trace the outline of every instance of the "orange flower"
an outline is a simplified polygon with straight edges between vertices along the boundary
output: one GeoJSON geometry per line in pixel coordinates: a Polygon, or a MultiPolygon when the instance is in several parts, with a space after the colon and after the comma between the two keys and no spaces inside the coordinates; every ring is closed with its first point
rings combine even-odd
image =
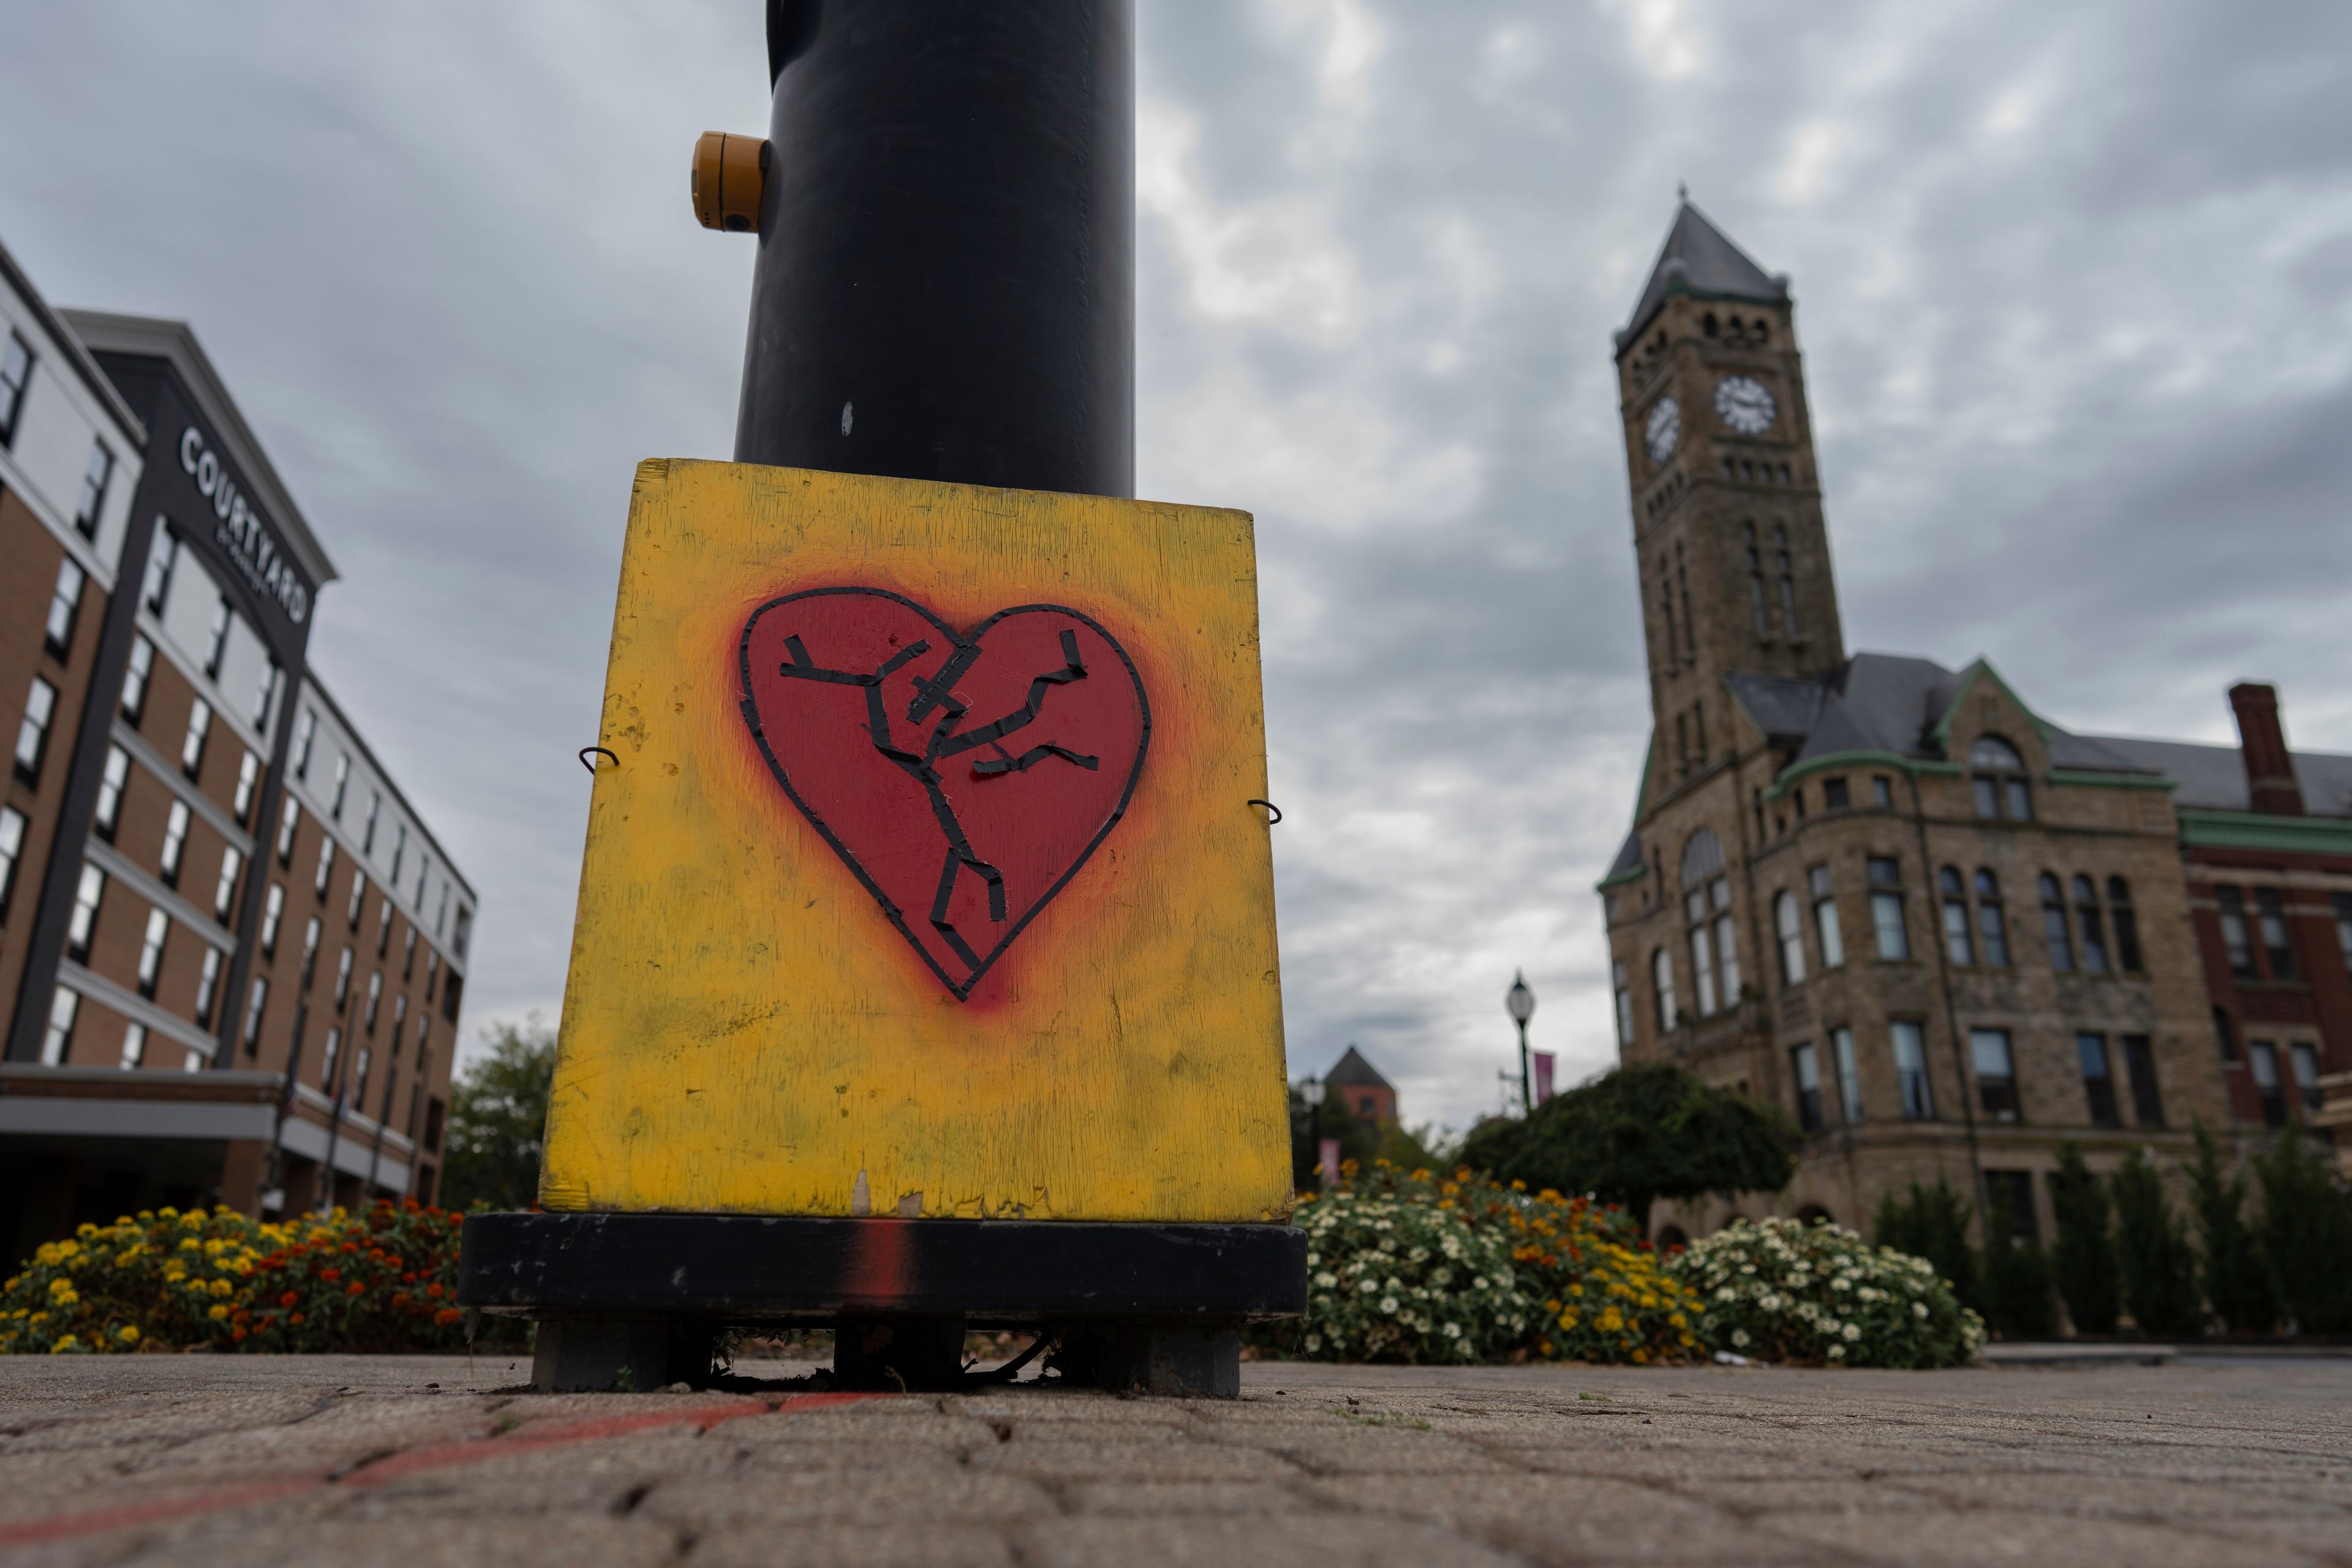
{"type": "Polygon", "coordinates": [[[297,1292],[289,1290],[281,1294],[279,1300],[282,1307],[293,1307],[299,1299],[297,1292]]]}
{"type": "Polygon", "coordinates": [[[425,1292],[428,1297],[437,1299],[445,1293],[445,1288],[440,1282],[436,1281],[429,1284],[425,1292]]]}
{"type": "Polygon", "coordinates": [[[462,1312],[455,1308],[441,1310],[435,1314],[434,1320],[436,1324],[444,1326],[458,1322],[462,1318],[462,1312]]]}
{"type": "Polygon", "coordinates": [[[333,1282],[341,1279],[341,1270],[334,1268],[329,1268],[320,1271],[320,1278],[327,1282],[333,1282]]]}
{"type": "Polygon", "coordinates": [[[349,1297],[356,1297],[363,1293],[365,1287],[362,1282],[354,1281],[348,1286],[345,1293],[349,1297]]]}
{"type": "Polygon", "coordinates": [[[305,1320],[304,1314],[298,1311],[292,1313],[288,1321],[292,1324],[301,1324],[305,1320]]]}
{"type": "Polygon", "coordinates": [[[235,1328],[232,1331],[233,1342],[241,1342],[248,1337],[248,1331],[242,1326],[235,1328]]]}
{"type": "Polygon", "coordinates": [[[395,1307],[404,1307],[412,1299],[409,1293],[405,1291],[395,1291],[391,1298],[391,1304],[395,1307]]]}

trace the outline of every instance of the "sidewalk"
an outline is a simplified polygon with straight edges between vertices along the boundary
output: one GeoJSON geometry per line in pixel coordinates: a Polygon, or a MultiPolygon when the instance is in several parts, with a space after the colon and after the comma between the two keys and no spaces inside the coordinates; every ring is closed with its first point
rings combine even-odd
{"type": "Polygon", "coordinates": [[[2352,1561],[2352,1362],[2270,1362],[1910,1373],[1770,1370],[1408,1369],[1247,1363],[1240,1402],[1123,1399],[1024,1386],[950,1396],[540,1395],[500,1392],[528,1374],[515,1359],[147,1357],[0,1359],[0,1563],[51,1564],[601,1564],[1251,1565],[1585,1563],[2344,1563],[2352,1561]]]}

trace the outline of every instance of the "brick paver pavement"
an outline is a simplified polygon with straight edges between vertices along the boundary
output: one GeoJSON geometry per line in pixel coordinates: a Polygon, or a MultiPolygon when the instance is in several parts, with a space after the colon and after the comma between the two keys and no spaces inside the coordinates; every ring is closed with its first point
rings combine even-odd
{"type": "Polygon", "coordinates": [[[179,1357],[0,1360],[0,1562],[50,1564],[596,1564],[1090,1565],[1747,1563],[2352,1563],[2352,1361],[2295,1360],[1922,1374],[1750,1370],[1405,1369],[1249,1363],[1240,1402],[1120,1398],[1034,1387],[852,1400],[790,1393],[547,1396],[500,1391],[528,1374],[514,1359],[179,1357]]]}

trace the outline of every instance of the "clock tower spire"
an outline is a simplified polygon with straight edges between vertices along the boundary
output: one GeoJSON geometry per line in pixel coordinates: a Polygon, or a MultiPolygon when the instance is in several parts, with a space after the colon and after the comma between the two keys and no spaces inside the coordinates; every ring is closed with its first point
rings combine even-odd
{"type": "Polygon", "coordinates": [[[1664,782],[1686,776],[1727,754],[1733,733],[1724,676],[1735,673],[1822,675],[1845,660],[1788,278],[1767,274],[1685,196],[1628,324],[1614,339],[1654,720],[1654,766],[1664,782]]]}

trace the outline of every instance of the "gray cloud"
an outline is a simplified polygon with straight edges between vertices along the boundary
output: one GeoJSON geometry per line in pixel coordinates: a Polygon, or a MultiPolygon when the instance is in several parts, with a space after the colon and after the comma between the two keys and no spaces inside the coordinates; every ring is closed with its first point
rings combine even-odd
{"type": "MultiPolygon", "coordinates": [[[[2281,679],[2298,744],[2352,749],[2352,658],[2340,638],[2347,400],[2352,397],[2352,38],[2341,7],[2108,0],[2067,7],[1618,3],[1142,0],[1141,458],[1144,493],[1258,513],[1286,997],[1294,1067],[1321,1068],[1355,1038],[1403,1085],[1408,1114],[1462,1121],[1487,1103],[1512,1045],[1500,994],[1521,965],[1542,998],[1534,1031],[1573,1079],[1612,1056],[1594,882],[1623,831],[1648,728],[1609,345],[1662,237],[1678,178],[1766,266],[1795,276],[1850,646],[1994,659],[2053,719],[2087,729],[2226,736],[2221,684],[2247,673],[2281,679]]],[[[416,5],[382,12],[91,4],[19,17],[0,69],[0,230],[55,299],[193,319],[347,574],[321,605],[318,661],[484,891],[477,1005],[503,1014],[559,1000],[586,793],[571,754],[594,730],[628,476],[636,458],[729,449],[750,248],[692,226],[681,173],[694,134],[765,122],[756,5],[416,5]]]]}

